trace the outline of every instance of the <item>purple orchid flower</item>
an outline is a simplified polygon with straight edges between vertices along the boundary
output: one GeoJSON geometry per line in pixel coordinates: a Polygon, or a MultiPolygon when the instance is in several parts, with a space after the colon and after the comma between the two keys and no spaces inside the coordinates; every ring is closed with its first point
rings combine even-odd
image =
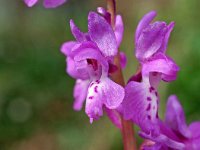
{"type": "MultiPolygon", "coordinates": [[[[104,107],[109,114],[113,114],[114,113],[109,111],[112,109],[116,109],[121,103],[124,98],[125,93],[123,87],[119,85],[112,81],[109,77],[110,73],[112,73],[114,68],[113,61],[114,56],[116,56],[118,52],[118,47],[120,43],[116,40],[121,35],[123,30],[118,31],[114,31],[108,21],[103,17],[94,12],[90,12],[88,18],[88,32],[86,33],[81,32],[79,28],[78,28],[71,19],[70,24],[72,33],[77,41],[72,41],[64,43],[61,49],[62,53],[67,57],[67,73],[71,76],[76,79],[76,84],[74,88],[74,99],[75,97],[74,108],[76,110],[80,110],[85,100],[86,100],[86,105],[85,112],[89,117],[91,122],[98,119],[103,115],[104,107]]],[[[116,25],[117,27],[122,24],[122,20],[116,19],[116,25]]],[[[111,120],[117,120],[113,115],[111,120]]],[[[120,55],[123,56],[121,60],[125,61],[124,55],[120,55]]],[[[126,64],[122,61],[122,65],[126,64]]]]}
{"type": "Polygon", "coordinates": [[[141,67],[141,71],[136,75],[131,78],[125,89],[126,93],[125,99],[122,104],[123,110],[123,114],[125,119],[131,119],[137,124],[145,131],[148,132],[153,130],[156,131],[155,124],[157,124],[158,119],[158,115],[159,99],[157,91],[157,87],[160,80],[168,81],[168,82],[176,79],[176,76],[179,69],[172,59],[165,55],[165,53],[169,37],[170,34],[174,26],[173,22],[168,25],[164,22],[159,21],[152,23],[150,23],[156,15],[156,11],[151,11],[142,18],[137,27],[135,35],[135,52],[136,56],[140,63],[141,67]]]}
{"type": "MultiPolygon", "coordinates": [[[[59,6],[68,1],[66,0],[44,0],[43,3],[44,7],[47,8],[54,8],[59,6]]],[[[28,5],[26,6],[31,7],[35,5],[38,1],[39,0],[24,0],[24,2],[28,5]]]]}
{"type": "Polygon", "coordinates": [[[168,98],[166,114],[165,115],[165,121],[161,126],[163,134],[171,139],[175,140],[185,146],[182,148],[178,148],[173,145],[166,144],[167,141],[155,140],[155,138],[150,136],[143,133],[142,132],[143,137],[147,138],[153,141],[152,145],[147,146],[143,146],[143,149],[146,150],[169,150],[167,149],[174,150],[178,149],[191,150],[199,150],[200,148],[200,130],[199,132],[200,125],[200,121],[191,123],[188,127],[185,121],[185,118],[183,109],[179,101],[175,95],[173,95],[168,98]],[[173,136],[171,136],[170,137],[169,132],[173,133],[173,136]]]}
{"type": "Polygon", "coordinates": [[[140,63],[140,71],[130,79],[128,83],[125,88],[125,96],[124,100],[122,104],[122,109],[123,117],[128,120],[131,120],[140,127],[143,132],[147,134],[150,134],[155,137],[159,140],[169,141],[169,144],[174,144],[178,148],[183,146],[182,144],[175,141],[171,140],[160,132],[160,120],[158,115],[159,103],[159,98],[157,90],[158,85],[161,80],[169,82],[175,80],[178,72],[179,68],[172,59],[168,57],[165,53],[167,46],[168,40],[171,32],[174,26],[173,22],[168,25],[164,22],[159,21],[152,23],[151,22],[156,15],[156,11],[151,11],[142,18],[137,27],[135,35],[135,54],[140,63]]]}

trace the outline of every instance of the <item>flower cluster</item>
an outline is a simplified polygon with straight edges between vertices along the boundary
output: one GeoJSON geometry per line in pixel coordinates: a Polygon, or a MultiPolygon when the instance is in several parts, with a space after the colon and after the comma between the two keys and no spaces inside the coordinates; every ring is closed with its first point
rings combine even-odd
{"type": "MultiPolygon", "coordinates": [[[[88,32],[86,33],[81,32],[79,28],[74,24],[73,20],[70,21],[70,25],[72,33],[77,41],[72,41],[64,43],[61,49],[62,53],[66,56],[67,66],[67,71],[69,75],[76,79],[76,83],[74,89],[74,99],[75,97],[74,108],[76,110],[80,110],[85,100],[86,100],[86,106],[85,111],[89,118],[91,123],[93,120],[97,120],[99,117],[103,115],[103,108],[109,111],[110,110],[118,108],[122,102],[124,98],[125,93],[123,87],[114,82],[110,79],[110,75],[118,69],[113,63],[113,58],[117,55],[119,46],[122,38],[123,32],[123,24],[121,16],[118,15],[116,18],[116,29],[114,32],[109,22],[109,16],[107,12],[102,8],[98,8],[98,11],[100,14],[94,12],[90,12],[88,16],[88,32]]],[[[121,56],[121,60],[122,68],[125,64],[124,53],[121,56]]]]}
{"type": "MultiPolygon", "coordinates": [[[[170,82],[176,79],[179,68],[173,60],[166,55],[166,51],[169,38],[175,24],[174,21],[168,24],[163,21],[151,22],[157,15],[155,11],[149,12],[142,18],[137,27],[135,34],[135,55],[139,63],[139,68],[136,74],[131,77],[125,87],[114,82],[111,78],[112,74],[126,67],[126,57],[124,53],[118,51],[123,37],[124,27],[121,15],[113,16],[103,8],[99,7],[96,12],[90,11],[88,17],[88,32],[82,32],[75,24],[73,20],[70,20],[70,25],[71,31],[76,41],[69,41],[64,43],[61,48],[61,52],[66,56],[66,61],[67,65],[66,70],[68,74],[76,80],[74,88],[74,109],[78,111],[82,109],[85,102],[85,111],[91,122],[98,119],[103,115],[103,111],[106,111],[108,116],[111,120],[118,128],[122,128],[121,118],[132,121],[140,127],[139,135],[147,140],[141,146],[141,150],[200,150],[200,131],[197,129],[200,128],[200,122],[195,122],[187,126],[185,121],[184,112],[176,96],[173,95],[168,98],[166,112],[164,121],[159,118],[159,106],[160,100],[158,92],[158,86],[161,81],[170,82]],[[115,64],[115,58],[119,58],[120,67],[115,64]],[[115,21],[115,25],[111,26],[112,16],[115,21]]],[[[61,5],[68,0],[44,0],[43,3],[45,8],[54,8],[61,5]]],[[[39,0],[23,0],[30,7],[36,4],[39,0]]]]}
{"type": "Polygon", "coordinates": [[[161,80],[168,82],[175,80],[178,72],[179,68],[172,59],[168,57],[165,53],[167,46],[168,40],[171,32],[174,26],[174,22],[172,22],[168,25],[164,22],[159,21],[152,23],[151,22],[154,18],[157,12],[151,11],[142,18],[137,27],[135,35],[135,53],[136,57],[140,63],[140,69],[137,74],[130,78],[129,82],[125,88],[125,97],[122,103],[123,109],[123,115],[125,119],[129,119],[138,125],[142,130],[138,133],[144,138],[150,140],[146,142],[142,145],[142,149],[147,150],[166,150],[170,149],[174,150],[178,149],[180,150],[184,149],[189,150],[196,150],[200,149],[200,132],[196,132],[196,128],[200,127],[200,122],[192,123],[188,128],[186,125],[183,111],[180,104],[175,96],[170,96],[168,100],[165,121],[162,121],[159,117],[158,113],[159,109],[159,95],[157,89],[159,84],[161,80]]]}
{"type": "MultiPolygon", "coordinates": [[[[117,127],[121,128],[120,115],[126,120],[130,120],[141,128],[140,136],[148,140],[141,146],[142,149],[147,150],[166,150],[170,149],[175,150],[177,149],[196,150],[200,149],[200,145],[198,141],[200,140],[200,132],[196,132],[197,128],[200,127],[200,122],[192,123],[188,128],[185,122],[184,114],[180,104],[175,96],[170,96],[167,105],[165,121],[162,121],[159,116],[159,101],[158,86],[161,81],[170,82],[176,79],[179,68],[173,60],[165,54],[169,38],[174,26],[174,22],[169,23],[168,25],[162,21],[157,21],[152,23],[152,21],[156,16],[156,12],[152,11],[148,13],[142,18],[137,27],[135,35],[135,55],[140,64],[138,72],[130,78],[125,88],[119,85],[110,79],[110,76],[118,69],[114,62],[114,58],[118,55],[118,51],[122,38],[124,29],[121,15],[117,15],[114,30],[111,25],[111,16],[107,11],[102,8],[97,8],[98,13],[90,12],[88,16],[88,32],[84,33],[74,24],[73,20],[70,21],[70,25],[72,33],[77,41],[70,41],[63,44],[61,50],[66,57],[67,67],[67,73],[72,77],[76,79],[76,83],[74,89],[74,109],[79,111],[82,107],[84,102],[86,101],[86,106],[85,111],[91,122],[100,118],[103,114],[103,110],[105,110],[110,118],[117,127]]],[[[126,58],[124,54],[120,52],[121,67],[124,68],[126,64],[126,58]]]]}
{"type": "MultiPolygon", "coordinates": [[[[184,114],[180,104],[175,96],[170,96],[167,105],[165,121],[162,121],[159,116],[159,101],[158,86],[161,81],[170,82],[176,79],[179,68],[173,60],[165,54],[169,38],[174,26],[174,22],[169,23],[168,25],[162,21],[157,21],[152,23],[152,21],[156,16],[156,12],[152,11],[148,13],[142,18],[137,27],[135,35],[135,55],[140,64],[138,72],[129,79],[128,83],[124,88],[110,79],[110,75],[115,72],[118,68],[115,66],[113,61],[118,53],[119,46],[122,40],[123,32],[123,24],[121,16],[116,16],[116,21],[114,31],[111,26],[111,17],[109,13],[102,8],[98,8],[98,13],[90,12],[88,16],[88,32],[83,34],[71,19],[70,24],[71,30],[76,40],[64,43],[61,49],[62,53],[66,56],[67,66],[67,71],[69,75],[76,79],[76,84],[74,88],[74,96],[75,100],[74,105],[74,110],[80,110],[85,100],[86,100],[86,106],[85,110],[91,122],[98,119],[103,115],[103,111],[105,109],[112,122],[120,128],[121,126],[118,115],[120,114],[124,119],[129,120],[138,125],[142,129],[139,133],[142,138],[149,139],[140,147],[145,150],[166,150],[170,149],[175,150],[177,149],[196,150],[200,149],[200,132],[196,132],[197,128],[200,127],[200,122],[192,123],[188,128],[185,122],[184,114]]],[[[126,57],[121,53],[121,68],[125,67],[126,57]]]]}
{"type": "MultiPolygon", "coordinates": [[[[43,3],[44,7],[47,8],[54,8],[59,6],[65,3],[67,0],[44,0],[43,3]]],[[[24,2],[28,5],[26,6],[31,7],[34,6],[37,2],[38,4],[38,0],[24,0],[24,2]]]]}

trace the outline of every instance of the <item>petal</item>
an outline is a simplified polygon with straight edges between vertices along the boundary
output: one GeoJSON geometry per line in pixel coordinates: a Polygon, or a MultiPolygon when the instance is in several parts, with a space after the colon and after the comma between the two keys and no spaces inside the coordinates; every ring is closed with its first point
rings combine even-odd
{"type": "Polygon", "coordinates": [[[121,118],[120,114],[115,110],[113,109],[109,109],[105,107],[105,112],[106,110],[107,115],[111,121],[117,128],[122,129],[121,118]]]}
{"type": "Polygon", "coordinates": [[[78,74],[78,73],[75,67],[75,63],[73,59],[69,57],[67,57],[66,62],[67,60],[67,65],[66,70],[68,74],[74,78],[77,78],[78,74]]]}
{"type": "Polygon", "coordinates": [[[70,42],[65,42],[61,47],[61,52],[66,56],[70,56],[70,54],[72,50],[72,48],[78,43],[74,41],[68,41],[70,42]]]}
{"type": "Polygon", "coordinates": [[[70,23],[70,25],[71,31],[73,35],[78,42],[82,42],[87,41],[86,35],[82,32],[80,30],[75,24],[73,20],[71,18],[70,23]]]}
{"type": "Polygon", "coordinates": [[[120,61],[122,69],[124,69],[125,68],[127,63],[127,59],[125,53],[124,52],[120,52],[120,61]]]}
{"type": "Polygon", "coordinates": [[[67,63],[66,72],[72,77],[76,79],[83,79],[84,80],[89,79],[88,73],[86,72],[82,72],[78,71],[75,65],[75,64],[74,60],[70,57],[67,57],[66,62],[67,60],[67,63]]]}
{"type": "Polygon", "coordinates": [[[157,143],[161,143],[159,144],[165,145],[171,148],[179,150],[183,150],[185,146],[183,143],[175,141],[162,134],[161,134],[157,136],[152,136],[150,132],[150,134],[146,134],[145,132],[139,132],[139,135],[144,138],[151,140],[157,143]]]}
{"type": "Polygon", "coordinates": [[[77,41],[77,43],[72,49],[70,55],[71,57],[75,57],[77,54],[78,53],[84,50],[85,49],[89,48],[90,49],[94,49],[94,51],[99,51],[99,50],[95,43],[90,41],[88,41],[79,43],[77,41]]]}
{"type": "Polygon", "coordinates": [[[177,133],[172,130],[166,123],[160,120],[159,119],[159,123],[160,133],[161,133],[171,139],[175,141],[181,142],[180,136],[178,135],[177,134],[177,133]]]}
{"type": "Polygon", "coordinates": [[[189,148],[187,149],[190,150],[199,150],[200,148],[200,144],[199,140],[200,142],[200,137],[196,138],[192,140],[191,139],[191,144],[189,148]]]}
{"type": "Polygon", "coordinates": [[[115,56],[117,53],[117,43],[115,35],[111,26],[103,17],[94,12],[90,12],[88,18],[88,27],[89,33],[91,40],[95,42],[104,56],[115,56]]]}
{"type": "Polygon", "coordinates": [[[141,82],[142,83],[132,81],[128,83],[126,87],[125,88],[125,96],[124,100],[122,104],[123,110],[123,114],[124,118],[128,120],[132,118],[133,122],[140,126],[141,129],[146,132],[155,131],[156,133],[157,129],[156,126],[158,119],[158,107],[159,99],[157,93],[157,91],[150,85],[149,81],[146,80],[141,82]]]}
{"type": "Polygon", "coordinates": [[[73,107],[74,109],[74,110],[78,111],[82,109],[83,104],[86,99],[88,87],[89,85],[89,80],[83,80],[80,79],[76,80],[76,85],[75,83],[73,95],[75,100],[74,103],[73,107]]]}
{"type": "Polygon", "coordinates": [[[140,61],[144,61],[144,60],[149,58],[155,53],[159,50],[163,43],[165,38],[165,36],[167,32],[167,26],[165,22],[156,22],[152,24],[151,24],[144,29],[141,33],[136,42],[136,51],[135,49],[136,58],[140,60],[140,61]]]}
{"type": "Polygon", "coordinates": [[[161,80],[161,74],[156,72],[151,72],[150,74],[149,72],[149,77],[150,85],[157,89],[158,89],[159,84],[161,80]]]}
{"type": "Polygon", "coordinates": [[[189,125],[189,129],[192,135],[192,138],[198,138],[196,137],[200,138],[200,129],[199,131],[200,127],[200,122],[198,121],[199,122],[194,122],[189,125]]]}
{"type": "Polygon", "coordinates": [[[102,106],[104,105],[109,109],[116,109],[120,105],[123,100],[124,96],[124,88],[119,85],[115,83],[111,80],[110,79],[105,77],[106,78],[102,78],[99,80],[92,81],[89,87],[88,92],[86,103],[86,111],[87,115],[92,119],[90,120],[96,120],[101,116],[103,115],[102,106]]]}
{"type": "Polygon", "coordinates": [[[186,137],[191,137],[191,134],[186,124],[185,119],[184,112],[181,105],[178,100],[176,96],[175,95],[171,95],[168,99],[167,104],[167,108],[165,116],[165,121],[167,125],[175,131],[186,137]]]}
{"type": "MultiPolygon", "coordinates": [[[[92,59],[97,60],[99,64],[101,64],[103,71],[104,72],[107,74],[108,72],[108,62],[106,60],[101,54],[98,50],[90,48],[85,48],[87,49],[82,49],[82,51],[78,52],[74,58],[75,61],[78,62],[82,62],[83,60],[92,59]]],[[[87,69],[89,68],[84,68],[87,69]]]]}
{"type": "Polygon", "coordinates": [[[28,7],[31,7],[35,5],[38,1],[39,0],[24,0],[24,1],[28,7]]]}
{"type": "Polygon", "coordinates": [[[156,11],[150,11],[150,12],[143,16],[143,17],[140,21],[137,27],[135,35],[135,41],[136,43],[143,29],[145,29],[156,16],[157,15],[156,11]]]}
{"type": "Polygon", "coordinates": [[[101,85],[99,86],[101,86],[101,90],[103,97],[103,101],[107,108],[112,109],[114,109],[118,107],[122,102],[124,98],[125,94],[124,88],[118,84],[114,82],[108,78],[103,78],[102,81],[103,81],[101,85]]]}
{"type": "Polygon", "coordinates": [[[92,81],[89,86],[87,96],[86,103],[86,107],[85,111],[89,118],[90,118],[90,121],[92,124],[93,120],[98,120],[103,114],[103,108],[102,110],[103,105],[103,101],[102,94],[99,84],[101,84],[102,81],[98,80],[94,80],[96,81],[92,81]]]}
{"type": "Polygon", "coordinates": [[[168,41],[171,33],[174,27],[175,23],[173,22],[171,22],[168,26],[168,30],[166,34],[162,45],[158,51],[164,53],[165,53],[165,52],[167,48],[168,41]]]}
{"type": "Polygon", "coordinates": [[[123,21],[121,15],[117,15],[116,18],[115,24],[115,28],[114,32],[116,37],[117,42],[117,46],[119,47],[121,43],[123,36],[124,30],[124,26],[123,21]]]}
{"type": "Polygon", "coordinates": [[[44,0],[43,4],[45,8],[54,8],[59,6],[66,2],[68,0],[44,0]]]}
{"type": "Polygon", "coordinates": [[[151,58],[152,59],[142,64],[142,72],[143,76],[147,76],[150,74],[148,73],[155,72],[163,74],[161,76],[161,78],[165,81],[170,81],[175,80],[177,76],[177,72],[179,71],[179,68],[172,59],[161,53],[159,53],[155,55],[151,58]]]}

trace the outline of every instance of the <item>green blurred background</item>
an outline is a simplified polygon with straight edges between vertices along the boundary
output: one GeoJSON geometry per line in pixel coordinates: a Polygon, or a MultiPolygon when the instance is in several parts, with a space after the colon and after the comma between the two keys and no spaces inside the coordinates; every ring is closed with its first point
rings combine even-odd
{"type": "MultiPolygon", "coordinates": [[[[73,99],[72,95],[74,80],[65,73],[65,59],[59,50],[62,43],[73,39],[68,24],[70,18],[73,18],[75,22],[83,31],[87,31],[87,15],[90,10],[95,10],[97,6],[105,6],[105,1],[101,0],[71,0],[66,4],[56,9],[46,9],[39,5],[32,8],[27,8],[22,0],[1,0],[0,3],[0,150],[122,150],[122,145],[120,132],[113,126],[105,116],[98,121],[90,125],[88,118],[84,113],[84,109],[80,112],[76,112],[72,110],[73,99]]],[[[123,42],[121,48],[128,56],[128,66],[124,72],[126,80],[135,72],[137,63],[133,54],[134,47],[133,42],[134,32],[138,21],[144,14],[151,10],[157,10],[158,14],[157,19],[164,20],[168,22],[174,20],[176,24],[169,43],[168,54],[175,60],[181,69],[177,80],[172,83],[162,83],[159,89],[161,96],[161,115],[163,118],[165,101],[170,94],[177,94],[185,110],[188,124],[193,120],[200,120],[200,49],[200,20],[199,16],[200,12],[199,8],[200,4],[200,0],[117,0],[117,11],[123,15],[125,26],[125,33],[123,42]]]]}

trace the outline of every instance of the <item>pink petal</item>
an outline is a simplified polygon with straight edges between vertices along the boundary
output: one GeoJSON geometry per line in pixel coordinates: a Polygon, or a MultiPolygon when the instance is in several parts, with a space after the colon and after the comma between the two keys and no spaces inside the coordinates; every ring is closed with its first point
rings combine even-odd
{"type": "Polygon", "coordinates": [[[175,95],[171,95],[168,99],[167,104],[167,108],[165,116],[165,120],[167,125],[175,131],[186,137],[191,137],[191,133],[188,128],[185,121],[184,111],[183,111],[182,107],[177,98],[175,95]]]}
{"type": "Polygon", "coordinates": [[[82,42],[87,41],[86,36],[83,32],[81,32],[79,28],[75,25],[74,21],[71,19],[70,22],[71,31],[74,36],[78,42],[82,42]]]}
{"type": "Polygon", "coordinates": [[[196,138],[199,137],[200,139],[200,129],[199,131],[200,127],[200,121],[196,122],[193,122],[189,125],[189,129],[192,135],[192,138],[196,138]]]}
{"type": "Polygon", "coordinates": [[[171,22],[168,26],[168,30],[165,36],[165,38],[162,45],[158,51],[164,53],[165,53],[165,52],[167,48],[169,38],[172,31],[174,27],[175,23],[173,22],[171,22]]]}
{"type": "Polygon", "coordinates": [[[89,78],[88,73],[86,72],[79,72],[81,71],[76,69],[78,68],[76,68],[74,60],[70,57],[67,57],[66,62],[67,60],[67,63],[66,72],[72,77],[76,79],[81,79],[85,80],[89,78]]]}
{"type": "Polygon", "coordinates": [[[177,66],[173,60],[161,53],[159,53],[157,54],[151,58],[152,59],[142,64],[142,72],[143,76],[149,76],[149,73],[154,72],[161,73],[161,78],[166,81],[170,81],[175,80],[177,76],[177,72],[179,71],[179,67],[177,66]]]}
{"type": "Polygon", "coordinates": [[[107,115],[112,122],[117,128],[122,129],[121,118],[120,114],[115,110],[111,109],[109,109],[105,107],[105,112],[106,110],[107,115]]]}
{"type": "Polygon", "coordinates": [[[143,29],[145,29],[156,16],[157,15],[155,11],[151,11],[144,16],[143,17],[140,21],[137,27],[135,35],[135,41],[137,41],[143,29]]]}
{"type": "Polygon", "coordinates": [[[129,82],[125,88],[125,96],[124,100],[122,104],[123,110],[123,114],[124,118],[128,120],[132,118],[133,122],[140,126],[143,131],[148,132],[153,131],[157,132],[157,128],[155,127],[157,123],[158,119],[158,110],[159,104],[158,106],[159,101],[158,94],[157,96],[157,91],[151,86],[148,80],[148,79],[143,80],[141,83],[133,81],[129,82]]]}
{"type": "Polygon", "coordinates": [[[117,43],[115,35],[111,26],[103,17],[94,12],[90,12],[88,18],[88,28],[89,32],[88,32],[90,36],[91,40],[95,42],[104,56],[115,56],[117,53],[117,43]]]}
{"type": "MultiPolygon", "coordinates": [[[[82,49],[82,51],[79,51],[74,58],[74,59],[76,62],[80,62],[88,59],[92,59],[97,60],[99,64],[101,64],[103,71],[104,72],[107,74],[108,72],[108,63],[98,50],[90,48],[85,48],[87,49],[82,49]]],[[[87,69],[86,67],[85,69],[87,69]]]]}
{"type": "Polygon", "coordinates": [[[123,21],[121,15],[117,15],[116,17],[115,28],[114,32],[116,37],[118,47],[119,47],[122,41],[124,30],[124,26],[123,21]]]}
{"type": "Polygon", "coordinates": [[[159,50],[163,43],[165,38],[165,36],[167,32],[167,26],[165,22],[156,22],[152,24],[151,24],[144,29],[143,30],[138,38],[136,42],[136,46],[135,50],[136,58],[140,60],[141,61],[143,61],[149,58],[159,50]]]}
{"type": "Polygon", "coordinates": [[[173,140],[162,134],[161,134],[157,136],[152,136],[151,134],[147,134],[144,132],[139,132],[140,136],[142,136],[142,137],[153,141],[157,143],[159,143],[163,145],[167,145],[169,147],[173,149],[182,150],[186,147],[185,146],[184,144],[177,141],[173,140]]]}
{"type": "Polygon", "coordinates": [[[74,91],[73,95],[75,100],[74,103],[73,107],[74,109],[74,110],[78,111],[82,109],[83,104],[86,99],[88,88],[89,84],[89,80],[82,80],[78,79],[76,82],[76,83],[74,87],[74,91]]]}
{"type": "Polygon", "coordinates": [[[102,94],[100,90],[101,90],[99,86],[100,83],[101,85],[101,81],[99,80],[95,80],[97,81],[92,81],[89,86],[88,91],[86,102],[86,106],[85,111],[89,118],[90,118],[90,121],[92,124],[93,120],[98,120],[103,114],[103,103],[102,94]]]}
{"type": "Polygon", "coordinates": [[[116,109],[122,103],[124,96],[124,88],[119,85],[115,83],[111,80],[109,78],[105,77],[106,78],[101,78],[99,81],[98,79],[92,82],[91,83],[89,87],[88,92],[86,103],[86,112],[89,117],[93,119],[91,120],[97,120],[101,115],[102,117],[103,113],[102,106],[104,105],[109,109],[116,109]]]}
{"type": "Polygon", "coordinates": [[[124,88],[110,79],[106,77],[102,79],[103,82],[101,86],[101,90],[103,98],[103,101],[107,108],[112,109],[116,109],[122,102],[124,98],[125,94],[124,88]]]}
{"type": "Polygon", "coordinates": [[[191,144],[189,148],[187,149],[190,150],[199,150],[200,148],[200,144],[199,140],[200,142],[200,137],[198,137],[196,138],[191,140],[191,144]]]}
{"type": "Polygon", "coordinates": [[[73,48],[77,43],[78,42],[72,41],[68,41],[70,42],[65,42],[61,47],[61,51],[66,57],[69,56],[70,56],[70,54],[73,48]]]}
{"type": "MultiPolygon", "coordinates": [[[[94,51],[99,51],[98,47],[97,47],[95,43],[90,41],[85,41],[87,42],[80,42],[82,43],[77,42],[77,43],[72,49],[70,55],[71,57],[75,57],[77,54],[78,53],[84,50],[85,49],[94,49],[94,51]]],[[[101,52],[97,52],[99,53],[101,52]]]]}

